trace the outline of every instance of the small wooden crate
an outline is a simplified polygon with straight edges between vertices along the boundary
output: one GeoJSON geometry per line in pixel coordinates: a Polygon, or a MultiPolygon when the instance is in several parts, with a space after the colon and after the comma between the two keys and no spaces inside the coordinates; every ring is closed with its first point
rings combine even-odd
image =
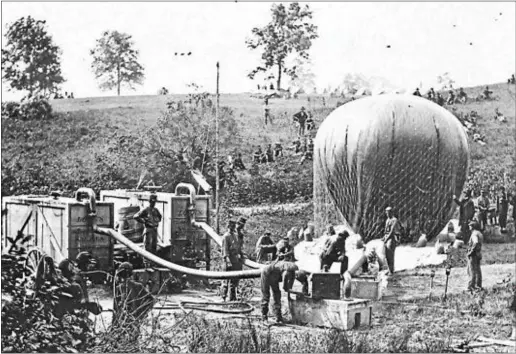
{"type": "Polygon", "coordinates": [[[372,307],[368,300],[356,299],[349,301],[325,299],[315,299],[298,294],[290,294],[289,307],[292,318],[296,323],[306,324],[308,323],[317,326],[347,330],[370,326],[372,318],[372,307]]]}
{"type": "Polygon", "coordinates": [[[340,293],[341,283],[340,274],[330,273],[323,273],[312,273],[310,280],[311,284],[311,294],[312,298],[333,299],[340,300],[340,293]]]}
{"type": "MultiPolygon", "coordinates": [[[[380,289],[379,282],[373,278],[359,277],[357,278],[353,278],[351,284],[351,297],[354,298],[363,299],[376,300],[374,301],[380,300],[382,295],[380,289]]],[[[344,289],[342,289],[342,294],[344,294],[344,289]]]]}

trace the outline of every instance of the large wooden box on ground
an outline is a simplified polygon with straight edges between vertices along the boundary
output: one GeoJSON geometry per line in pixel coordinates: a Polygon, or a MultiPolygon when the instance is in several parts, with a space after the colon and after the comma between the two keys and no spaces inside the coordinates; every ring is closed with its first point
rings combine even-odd
{"type": "Polygon", "coordinates": [[[302,324],[311,324],[317,326],[347,330],[371,325],[372,313],[372,307],[368,300],[356,299],[349,301],[325,299],[314,299],[297,294],[290,294],[289,307],[293,321],[302,324]]]}
{"type": "Polygon", "coordinates": [[[340,293],[341,283],[340,274],[332,273],[320,272],[322,273],[312,273],[310,278],[311,286],[311,295],[313,298],[334,299],[340,299],[340,293]]]}
{"type": "MultiPolygon", "coordinates": [[[[210,265],[210,238],[203,230],[193,227],[188,213],[189,199],[189,195],[157,192],[156,194],[157,198],[156,207],[161,213],[163,218],[158,228],[158,242],[161,247],[165,247],[170,246],[170,261],[180,264],[194,260],[201,260],[197,267],[209,269],[210,265]]],[[[100,191],[100,200],[108,202],[112,202],[114,206],[115,215],[125,218],[124,209],[131,205],[131,203],[135,203],[141,208],[147,207],[151,192],[138,190],[112,190],[112,191],[100,191]]],[[[196,221],[210,223],[210,196],[206,195],[195,195],[195,217],[196,221]]]]}
{"type": "MultiPolygon", "coordinates": [[[[351,285],[351,297],[353,298],[375,300],[380,300],[382,296],[380,289],[380,282],[373,278],[363,277],[352,278],[351,285]]],[[[342,284],[342,292],[341,290],[342,298],[344,295],[344,284],[342,284]]]]}
{"type": "MultiPolygon", "coordinates": [[[[98,260],[100,269],[107,270],[112,269],[113,243],[110,237],[94,233],[93,228],[93,220],[87,216],[89,206],[84,202],[80,202],[73,198],[36,196],[14,196],[2,198],[2,236],[3,250],[7,251],[9,245],[6,236],[13,237],[20,231],[25,235],[32,235],[28,246],[36,247],[42,252],[50,256],[58,263],[66,258],[73,259],[82,251],[88,251],[98,260]]],[[[97,202],[96,207],[97,215],[95,220],[98,226],[112,229],[114,221],[113,203],[97,202]]]]}

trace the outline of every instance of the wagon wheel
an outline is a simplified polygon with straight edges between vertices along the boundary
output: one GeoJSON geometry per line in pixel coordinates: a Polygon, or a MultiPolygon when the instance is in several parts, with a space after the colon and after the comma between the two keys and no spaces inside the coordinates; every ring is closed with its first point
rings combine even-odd
{"type": "Polygon", "coordinates": [[[30,288],[34,288],[35,284],[35,278],[36,280],[38,266],[40,262],[43,257],[43,253],[38,249],[35,248],[29,251],[26,258],[25,263],[25,278],[28,279],[26,286],[30,288]]]}

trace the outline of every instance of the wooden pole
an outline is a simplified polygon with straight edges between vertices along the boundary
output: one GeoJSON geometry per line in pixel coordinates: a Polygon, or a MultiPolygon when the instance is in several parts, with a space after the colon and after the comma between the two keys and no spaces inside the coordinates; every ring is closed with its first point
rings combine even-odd
{"type": "Polygon", "coordinates": [[[219,173],[219,100],[219,75],[220,77],[219,68],[219,61],[216,65],[217,70],[216,83],[216,99],[215,132],[215,140],[216,156],[215,160],[216,166],[216,180],[215,193],[216,215],[216,226],[217,234],[220,234],[219,219],[219,202],[220,204],[219,195],[220,176],[219,173]]]}

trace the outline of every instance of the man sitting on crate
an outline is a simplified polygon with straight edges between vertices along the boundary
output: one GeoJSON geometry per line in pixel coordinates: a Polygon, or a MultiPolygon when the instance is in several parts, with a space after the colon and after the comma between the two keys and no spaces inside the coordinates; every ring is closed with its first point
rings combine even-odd
{"type": "Polygon", "coordinates": [[[263,320],[266,321],[269,310],[269,303],[272,289],[274,312],[278,323],[283,322],[283,319],[281,309],[281,291],[278,283],[283,282],[283,290],[288,293],[292,288],[293,284],[296,279],[303,284],[303,293],[308,294],[308,284],[307,273],[299,270],[298,266],[293,262],[276,260],[271,264],[263,268],[261,274],[261,280],[262,302],[261,300],[262,316],[263,320]]]}
{"type": "MultiPolygon", "coordinates": [[[[134,219],[143,224],[144,224],[145,228],[143,233],[143,237],[145,250],[155,255],[157,251],[157,235],[158,237],[157,229],[162,219],[162,216],[158,209],[155,207],[157,199],[157,194],[151,194],[149,200],[149,206],[143,209],[134,215],[134,219]]],[[[149,265],[149,262],[146,258],[144,261],[146,269],[149,265]]]]}

